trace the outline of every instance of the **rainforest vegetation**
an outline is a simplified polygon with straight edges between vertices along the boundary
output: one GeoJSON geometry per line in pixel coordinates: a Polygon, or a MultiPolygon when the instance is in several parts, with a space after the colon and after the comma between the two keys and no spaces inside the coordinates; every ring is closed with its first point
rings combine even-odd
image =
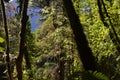
{"type": "Polygon", "coordinates": [[[120,80],[120,0],[0,0],[0,80],[120,80]],[[31,18],[35,12],[34,11],[37,7],[37,14],[42,17],[37,17],[37,22],[31,18]],[[34,23],[32,22],[41,23],[36,28],[34,23]],[[31,10],[32,12],[30,15],[28,10],[31,10]],[[34,31],[32,29],[35,27],[34,31]]]}

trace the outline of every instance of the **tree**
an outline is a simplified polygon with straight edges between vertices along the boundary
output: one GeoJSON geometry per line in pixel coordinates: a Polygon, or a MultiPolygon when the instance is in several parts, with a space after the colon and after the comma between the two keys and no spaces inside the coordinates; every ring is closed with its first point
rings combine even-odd
{"type": "Polygon", "coordinates": [[[22,80],[22,67],[23,55],[26,54],[26,49],[27,47],[25,43],[26,43],[26,37],[25,39],[26,35],[26,28],[28,20],[27,11],[28,5],[28,1],[30,0],[23,0],[23,1],[22,5],[23,3],[22,10],[21,18],[22,16],[21,23],[21,29],[20,38],[21,36],[20,43],[20,49],[19,54],[16,61],[16,66],[17,72],[18,74],[17,73],[18,79],[18,80],[22,80]]]}
{"type": "MultiPolygon", "coordinates": [[[[109,28],[109,35],[112,41],[116,47],[117,50],[120,54],[120,40],[116,32],[113,24],[111,20],[107,10],[105,4],[103,0],[99,1],[101,0],[97,0],[97,3],[99,12],[100,18],[103,23],[105,27],[109,28]],[[108,18],[108,22],[104,19],[107,17],[108,18]],[[102,7],[103,5],[103,9],[102,7]]],[[[110,1],[110,3],[111,3],[111,2],[110,1]]]]}
{"type": "Polygon", "coordinates": [[[6,50],[5,54],[6,52],[6,57],[7,67],[8,71],[9,79],[12,80],[11,70],[10,61],[9,53],[10,51],[9,44],[9,40],[8,31],[7,20],[5,10],[4,2],[5,1],[1,0],[1,6],[2,10],[3,24],[4,25],[6,40],[5,38],[6,42],[6,50]]]}
{"type": "Polygon", "coordinates": [[[66,10],[66,12],[68,16],[70,22],[71,28],[73,31],[75,38],[75,42],[76,40],[77,47],[79,54],[79,56],[82,62],[85,69],[86,70],[90,70],[94,71],[97,70],[96,62],[94,56],[93,57],[92,52],[89,46],[88,47],[88,42],[85,35],[83,31],[83,28],[81,24],[78,16],[75,11],[71,0],[63,0],[63,3],[66,10]]]}
{"type": "Polygon", "coordinates": [[[23,0],[17,0],[19,4],[18,9],[19,7],[19,15],[21,15],[23,3],[23,0]]]}

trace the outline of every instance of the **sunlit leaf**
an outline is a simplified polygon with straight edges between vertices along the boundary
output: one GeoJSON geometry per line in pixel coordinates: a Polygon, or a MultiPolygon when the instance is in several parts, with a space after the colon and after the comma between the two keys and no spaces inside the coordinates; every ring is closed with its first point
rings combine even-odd
{"type": "Polygon", "coordinates": [[[4,39],[0,37],[0,43],[3,43],[4,41],[4,39]]]}
{"type": "Polygon", "coordinates": [[[4,50],[2,49],[4,48],[0,47],[0,52],[4,50]]]}

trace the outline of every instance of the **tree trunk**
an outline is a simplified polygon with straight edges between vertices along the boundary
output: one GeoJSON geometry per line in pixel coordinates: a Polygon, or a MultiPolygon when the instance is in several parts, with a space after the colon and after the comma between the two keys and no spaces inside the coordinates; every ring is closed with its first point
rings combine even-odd
{"type": "Polygon", "coordinates": [[[6,16],[5,9],[4,2],[5,1],[1,0],[1,5],[2,11],[3,23],[5,31],[6,39],[5,38],[6,42],[6,59],[8,72],[9,78],[9,80],[12,80],[12,76],[11,71],[10,61],[9,52],[10,52],[9,45],[9,40],[8,29],[6,16]]]}
{"type": "Polygon", "coordinates": [[[19,15],[21,15],[23,3],[23,0],[19,0],[19,6],[20,10],[19,11],[19,15]]]}
{"type": "Polygon", "coordinates": [[[59,65],[60,71],[59,76],[60,74],[60,80],[64,80],[64,71],[65,65],[64,67],[65,61],[64,60],[60,60],[59,65]]]}
{"type": "Polygon", "coordinates": [[[26,27],[28,19],[27,12],[28,4],[28,0],[23,0],[22,14],[21,17],[22,17],[21,22],[21,31],[20,38],[21,36],[20,43],[20,49],[18,57],[16,61],[16,67],[17,71],[18,75],[17,73],[18,79],[18,80],[22,80],[22,73],[23,75],[22,71],[22,67],[23,55],[25,54],[26,50],[26,44],[25,46],[26,40],[26,27]]]}
{"type": "Polygon", "coordinates": [[[97,0],[98,10],[99,11],[100,18],[105,27],[109,28],[109,35],[113,43],[115,45],[118,52],[120,53],[120,40],[117,34],[113,25],[112,21],[111,21],[110,16],[108,15],[107,9],[106,9],[104,1],[102,0],[100,1],[100,0],[97,0]],[[105,17],[107,17],[108,18],[108,21],[109,23],[107,23],[107,21],[105,21],[105,17]],[[103,6],[103,9],[102,9],[102,6],[103,6]],[[105,10],[103,11],[103,10],[105,10]]]}
{"type": "Polygon", "coordinates": [[[74,7],[72,1],[73,0],[62,0],[65,8],[66,10],[66,12],[68,16],[72,30],[74,34],[74,37],[76,42],[79,55],[80,58],[83,64],[84,69],[86,70],[90,70],[95,71],[96,69],[96,64],[94,56],[93,57],[92,52],[88,44],[88,42],[84,33],[83,30],[82,26],[80,22],[79,17],[76,13],[74,9],[74,7]]]}

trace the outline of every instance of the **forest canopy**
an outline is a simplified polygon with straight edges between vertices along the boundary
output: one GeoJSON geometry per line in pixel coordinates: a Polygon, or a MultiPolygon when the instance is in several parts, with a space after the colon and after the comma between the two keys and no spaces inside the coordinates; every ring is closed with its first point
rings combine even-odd
{"type": "Polygon", "coordinates": [[[0,80],[119,80],[120,78],[120,68],[119,70],[120,65],[119,61],[120,61],[120,5],[120,0],[0,0],[0,58],[0,80]]]}

